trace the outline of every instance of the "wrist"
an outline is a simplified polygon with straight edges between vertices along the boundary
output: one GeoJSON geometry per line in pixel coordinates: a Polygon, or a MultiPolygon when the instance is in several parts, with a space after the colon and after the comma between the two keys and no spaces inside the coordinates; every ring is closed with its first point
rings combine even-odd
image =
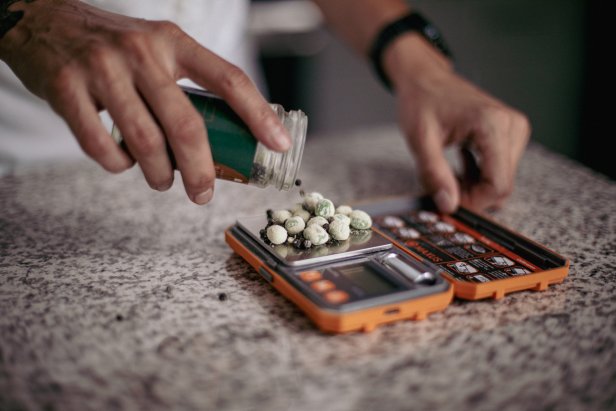
{"type": "Polygon", "coordinates": [[[375,71],[385,86],[391,89],[393,84],[387,71],[396,73],[397,67],[403,63],[405,67],[408,63],[413,66],[417,63],[423,63],[416,58],[426,58],[438,64],[438,60],[447,60],[435,58],[438,53],[445,57],[451,58],[451,53],[439,30],[419,13],[415,11],[411,11],[383,25],[374,37],[369,54],[375,71]],[[387,53],[389,62],[385,63],[387,53]],[[385,64],[389,66],[386,70],[385,64]]]}
{"type": "Polygon", "coordinates": [[[16,44],[26,36],[21,29],[23,23],[22,21],[29,11],[31,0],[10,0],[3,2],[0,6],[0,34],[0,59],[5,60],[7,56],[16,46],[16,44]],[[21,31],[23,33],[17,33],[21,31]]]}
{"type": "Polygon", "coordinates": [[[416,82],[427,77],[434,78],[439,76],[448,75],[453,72],[453,64],[451,60],[444,55],[418,33],[414,32],[409,32],[401,35],[392,41],[382,55],[381,62],[384,74],[386,75],[390,82],[392,90],[398,91],[406,85],[411,80],[416,82]]]}

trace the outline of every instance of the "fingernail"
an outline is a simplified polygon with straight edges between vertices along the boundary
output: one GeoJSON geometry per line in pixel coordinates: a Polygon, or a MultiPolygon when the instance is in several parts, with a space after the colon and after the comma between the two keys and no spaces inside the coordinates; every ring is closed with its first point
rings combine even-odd
{"type": "Polygon", "coordinates": [[[286,132],[281,129],[282,130],[279,130],[273,134],[271,139],[274,143],[275,146],[279,149],[284,151],[288,150],[291,146],[291,142],[286,132]]]}
{"type": "Polygon", "coordinates": [[[452,198],[446,190],[442,189],[434,195],[434,200],[438,208],[441,212],[448,213],[455,211],[455,205],[452,198]]]}
{"type": "Polygon", "coordinates": [[[173,182],[172,180],[168,182],[166,182],[156,187],[156,190],[159,191],[163,192],[168,190],[172,186],[173,182]]]}
{"type": "Polygon", "coordinates": [[[202,205],[206,204],[212,199],[213,195],[213,191],[211,188],[203,192],[198,194],[194,196],[194,202],[200,205],[202,205]]]}

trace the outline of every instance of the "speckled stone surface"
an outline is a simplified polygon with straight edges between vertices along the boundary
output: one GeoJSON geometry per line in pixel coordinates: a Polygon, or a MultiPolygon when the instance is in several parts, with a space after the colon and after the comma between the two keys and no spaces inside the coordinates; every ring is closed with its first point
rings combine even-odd
{"type": "MultiPolygon", "coordinates": [[[[297,194],[256,189],[232,183],[218,183],[214,203],[200,208],[187,201],[179,180],[167,194],[148,190],[138,170],[110,176],[90,162],[25,170],[0,179],[0,410],[392,410],[591,410],[616,409],[616,184],[538,146],[531,146],[523,159],[512,199],[492,217],[572,259],[569,278],[544,292],[519,292],[498,301],[458,302],[420,322],[406,321],[383,327],[369,334],[322,335],[300,311],[278,294],[224,244],[223,230],[239,216],[295,202],[297,194]]],[[[340,135],[309,140],[301,173],[306,188],[321,191],[337,201],[406,193],[419,193],[409,154],[394,128],[387,127],[340,135]]]]}

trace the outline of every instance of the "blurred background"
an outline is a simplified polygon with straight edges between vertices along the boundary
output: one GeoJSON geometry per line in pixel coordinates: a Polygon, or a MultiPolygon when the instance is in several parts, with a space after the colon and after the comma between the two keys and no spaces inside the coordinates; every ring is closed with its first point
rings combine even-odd
{"type": "MultiPolygon", "coordinates": [[[[607,124],[611,114],[606,113],[610,103],[605,97],[607,89],[607,64],[603,63],[612,48],[607,45],[607,12],[599,10],[596,1],[571,0],[415,0],[411,3],[440,28],[454,54],[457,70],[469,79],[500,99],[526,113],[532,122],[534,141],[616,179],[616,167],[610,155],[612,133],[607,124]]],[[[318,10],[308,0],[253,0],[251,31],[255,39],[271,101],[282,104],[287,109],[301,109],[309,115],[311,135],[330,135],[340,131],[395,122],[394,98],[379,84],[368,65],[331,35],[324,26],[318,10]]]]}

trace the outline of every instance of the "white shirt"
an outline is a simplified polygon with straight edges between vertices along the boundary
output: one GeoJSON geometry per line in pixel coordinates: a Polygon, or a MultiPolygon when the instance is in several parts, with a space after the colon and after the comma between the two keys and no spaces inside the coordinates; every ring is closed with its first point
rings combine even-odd
{"type": "MultiPolygon", "coordinates": [[[[0,62],[0,175],[7,173],[18,164],[38,164],[42,162],[76,158],[84,156],[77,142],[62,119],[53,112],[46,102],[31,94],[21,83],[6,64],[0,62]]],[[[231,62],[241,67],[254,78],[258,72],[246,36],[249,2],[244,0],[87,0],[88,3],[100,8],[121,14],[153,20],[169,20],[175,22],[186,32],[206,47],[231,62]]],[[[104,123],[110,130],[111,120],[103,114],[104,123]]]]}

